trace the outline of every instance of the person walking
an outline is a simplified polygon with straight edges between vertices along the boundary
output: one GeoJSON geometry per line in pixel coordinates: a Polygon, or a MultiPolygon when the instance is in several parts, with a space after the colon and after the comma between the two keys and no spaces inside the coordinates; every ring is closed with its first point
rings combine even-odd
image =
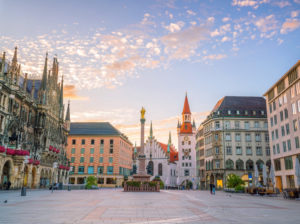
{"type": "Polygon", "coordinates": [[[212,194],[212,183],[210,183],[209,187],[210,185],[210,194],[212,194]]]}
{"type": "Polygon", "coordinates": [[[215,186],[216,185],[212,184],[212,192],[214,196],[215,194],[215,186]]]}

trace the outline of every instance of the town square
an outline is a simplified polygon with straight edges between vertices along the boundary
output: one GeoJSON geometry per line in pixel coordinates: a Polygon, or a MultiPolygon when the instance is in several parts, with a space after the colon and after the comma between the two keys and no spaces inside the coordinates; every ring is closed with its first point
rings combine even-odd
{"type": "Polygon", "coordinates": [[[151,0],[50,0],[0,0],[0,129],[0,223],[210,223],[300,223],[300,196],[300,0],[151,0]]]}

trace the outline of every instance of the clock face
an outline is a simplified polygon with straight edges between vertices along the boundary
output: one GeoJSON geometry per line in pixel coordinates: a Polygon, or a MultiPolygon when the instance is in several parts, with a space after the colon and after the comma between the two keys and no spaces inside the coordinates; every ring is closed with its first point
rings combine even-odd
{"type": "Polygon", "coordinates": [[[190,154],[189,149],[184,149],[184,155],[187,159],[188,158],[190,154]]]}
{"type": "Polygon", "coordinates": [[[184,139],[184,141],[188,141],[189,140],[188,136],[185,136],[184,139]]]}

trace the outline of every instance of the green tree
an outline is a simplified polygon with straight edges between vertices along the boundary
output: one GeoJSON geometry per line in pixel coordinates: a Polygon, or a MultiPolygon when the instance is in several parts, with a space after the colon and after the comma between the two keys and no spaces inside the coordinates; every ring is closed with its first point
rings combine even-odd
{"type": "Polygon", "coordinates": [[[244,181],[238,176],[234,174],[230,174],[229,176],[228,174],[227,181],[227,187],[230,188],[235,188],[239,186],[244,185],[244,181]]]}
{"type": "Polygon", "coordinates": [[[96,177],[93,176],[89,176],[87,179],[86,185],[86,189],[91,189],[93,185],[94,186],[97,186],[97,182],[96,177]]]}

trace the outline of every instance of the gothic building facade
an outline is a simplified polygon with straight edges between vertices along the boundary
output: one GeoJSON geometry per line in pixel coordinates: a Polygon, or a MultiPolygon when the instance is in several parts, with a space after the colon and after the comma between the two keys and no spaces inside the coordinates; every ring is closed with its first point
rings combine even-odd
{"type": "Polygon", "coordinates": [[[65,183],[67,181],[69,165],[65,151],[65,147],[67,143],[67,136],[70,126],[70,112],[69,103],[67,110],[66,117],[64,117],[63,90],[63,79],[59,82],[58,78],[59,66],[57,58],[53,59],[52,69],[48,69],[48,55],[46,54],[45,62],[42,77],[41,79],[29,79],[27,73],[23,74],[17,58],[17,48],[16,46],[13,58],[11,62],[7,61],[5,51],[0,61],[0,189],[5,187],[5,183],[11,182],[11,188],[19,188],[23,186],[33,188],[46,187],[53,182],[65,183]]]}

